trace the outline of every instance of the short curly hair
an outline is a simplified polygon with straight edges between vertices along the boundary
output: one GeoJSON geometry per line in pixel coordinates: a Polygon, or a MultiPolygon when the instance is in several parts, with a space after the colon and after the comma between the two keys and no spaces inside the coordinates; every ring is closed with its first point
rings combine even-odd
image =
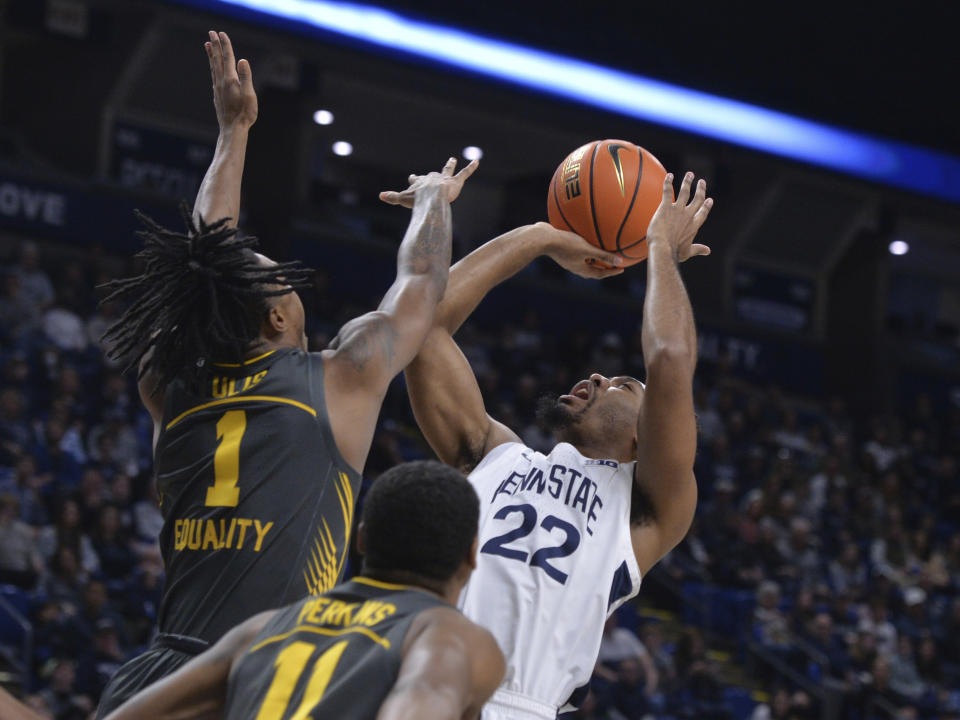
{"type": "Polygon", "coordinates": [[[408,572],[427,578],[443,581],[449,580],[461,565],[477,535],[479,516],[479,500],[472,486],[459,471],[434,461],[414,461],[393,467],[377,479],[365,499],[362,518],[365,528],[365,568],[391,572],[408,572]]]}

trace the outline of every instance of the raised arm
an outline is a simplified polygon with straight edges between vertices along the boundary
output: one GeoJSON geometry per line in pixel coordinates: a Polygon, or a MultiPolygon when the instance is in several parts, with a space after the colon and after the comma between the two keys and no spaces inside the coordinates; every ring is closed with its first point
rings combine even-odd
{"type": "Polygon", "coordinates": [[[462,259],[451,268],[447,290],[443,300],[437,310],[436,326],[445,327],[452,336],[492,289],[514,275],[540,256],[547,256],[568,270],[583,277],[599,279],[622,273],[622,257],[592,246],[576,234],[559,230],[543,222],[514,229],[487,242],[462,259]],[[616,267],[606,270],[596,262],[602,262],[616,267]]]}
{"type": "Polygon", "coordinates": [[[376,720],[457,720],[478,718],[481,708],[502,680],[505,672],[505,663],[502,653],[492,635],[453,610],[445,608],[421,614],[425,617],[418,627],[411,627],[405,642],[403,661],[394,687],[381,706],[376,720]]]}
{"type": "Polygon", "coordinates": [[[345,324],[323,354],[325,373],[325,395],[332,429],[338,448],[346,461],[361,472],[372,441],[382,401],[390,382],[416,355],[433,324],[435,311],[447,285],[452,235],[450,203],[458,196],[463,184],[476,168],[475,161],[454,176],[456,161],[452,157],[440,173],[410,177],[411,187],[401,193],[384,193],[393,203],[413,208],[410,224],[399,250],[397,276],[376,310],[345,324]]]}
{"type": "Polygon", "coordinates": [[[106,720],[140,720],[147,717],[156,720],[218,720],[223,717],[229,676],[232,666],[246,651],[257,634],[276,611],[268,611],[255,616],[234,628],[209,649],[191,660],[177,671],[138,693],[108,715],[106,720]]]}
{"type": "MultiPolygon", "coordinates": [[[[257,98],[253,86],[250,64],[245,58],[236,63],[230,40],[226,33],[209,31],[209,39],[204,45],[208,57],[213,87],[214,104],[219,128],[219,133],[214,156],[200,186],[193,210],[193,222],[198,223],[201,217],[209,223],[226,217],[228,226],[236,227],[240,206],[241,184],[249,130],[256,120],[258,112],[257,98]]],[[[155,445],[162,419],[164,401],[162,392],[155,392],[157,378],[150,373],[139,376],[138,386],[140,397],[155,423],[154,441],[155,445]]]]}
{"type": "Polygon", "coordinates": [[[696,447],[696,435],[692,383],[697,356],[697,341],[692,309],[679,270],[679,263],[697,255],[709,255],[709,248],[692,242],[714,202],[706,196],[706,183],[700,179],[692,201],[689,194],[694,174],[686,173],[675,203],[673,199],[672,175],[668,174],[664,182],[662,201],[648,229],[647,287],[643,315],[642,346],[647,372],[647,382],[638,422],[638,461],[636,467],[636,483],[651,505],[651,518],[633,527],[632,533],[634,548],[641,571],[646,572],[684,537],[693,519],[697,498],[697,489],[693,469],[696,447]]]}
{"type": "Polygon", "coordinates": [[[194,222],[201,217],[209,223],[222,218],[229,218],[228,224],[235,227],[239,216],[242,178],[249,132],[258,115],[258,100],[253,86],[251,66],[246,59],[236,62],[231,42],[226,33],[209,31],[209,40],[204,46],[208,56],[213,86],[214,104],[219,127],[219,134],[214,157],[202,181],[194,206],[194,222]]]}
{"type": "Polygon", "coordinates": [[[446,293],[438,308],[434,327],[417,356],[405,372],[411,404],[420,429],[441,460],[467,474],[493,449],[502,443],[518,441],[517,434],[488,415],[474,374],[452,336],[490,290],[515,274],[539,256],[549,256],[564,267],[585,277],[600,278],[623,272],[617,269],[605,270],[592,263],[597,260],[613,265],[621,263],[620,257],[595,248],[575,234],[557,230],[544,222],[513,230],[488,242],[468,255],[451,268],[446,293]]]}

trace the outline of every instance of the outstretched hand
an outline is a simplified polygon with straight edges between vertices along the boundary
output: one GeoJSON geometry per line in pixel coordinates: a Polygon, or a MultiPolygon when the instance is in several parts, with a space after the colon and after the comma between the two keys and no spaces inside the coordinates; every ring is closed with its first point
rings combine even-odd
{"type": "Polygon", "coordinates": [[[592,279],[601,279],[623,273],[623,258],[619,255],[605,251],[589,243],[580,236],[572,232],[560,230],[545,222],[540,222],[529,227],[531,231],[537,233],[545,244],[547,255],[563,268],[581,277],[592,279]]]}
{"type": "Polygon", "coordinates": [[[702,178],[698,181],[695,193],[691,199],[690,190],[694,177],[693,172],[686,172],[675,201],[673,197],[673,175],[669,172],[664,179],[662,200],[649,225],[647,235],[649,248],[660,243],[669,246],[678,262],[683,262],[692,257],[710,254],[710,247],[692,242],[706,219],[713,205],[713,199],[706,197],[706,182],[702,178]]]}
{"type": "Polygon", "coordinates": [[[249,128],[256,121],[258,113],[258,104],[253,85],[251,67],[246,58],[236,62],[231,42],[227,34],[222,32],[209,31],[209,41],[204,44],[209,61],[212,78],[215,110],[221,131],[231,127],[239,126],[249,128]]]}
{"type": "Polygon", "coordinates": [[[403,191],[382,191],[379,196],[381,200],[389,204],[412,208],[417,192],[426,188],[439,186],[445,190],[448,202],[453,202],[459,195],[465,182],[474,172],[478,166],[478,161],[474,160],[455,175],[453,174],[457,164],[457,160],[451,157],[440,172],[432,172],[422,176],[413,174],[408,177],[409,187],[403,191]]]}

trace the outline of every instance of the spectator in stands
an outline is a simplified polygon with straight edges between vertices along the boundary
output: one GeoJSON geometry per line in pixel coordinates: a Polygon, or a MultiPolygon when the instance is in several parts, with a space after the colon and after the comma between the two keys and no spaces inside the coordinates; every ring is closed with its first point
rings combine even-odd
{"type": "Polygon", "coordinates": [[[844,545],[840,557],[831,561],[828,567],[828,573],[830,585],[835,592],[842,593],[858,590],[866,586],[867,579],[866,570],[861,561],[859,547],[851,540],[844,545]]]}
{"type": "Polygon", "coordinates": [[[31,431],[25,417],[25,399],[21,392],[9,387],[0,390],[0,459],[5,460],[4,464],[11,464],[32,446],[31,431]]]}
{"type": "Polygon", "coordinates": [[[872,425],[871,438],[864,444],[863,449],[873,460],[878,471],[884,473],[890,468],[900,455],[900,451],[892,439],[889,425],[887,421],[882,419],[875,419],[872,425]]]}
{"type": "Polygon", "coordinates": [[[683,694],[688,695],[696,717],[724,719],[730,717],[723,705],[721,684],[717,677],[713,663],[708,658],[702,636],[699,631],[693,628],[686,628],[682,633],[677,643],[675,656],[678,684],[683,690],[683,694]]]}
{"type": "Polygon", "coordinates": [[[672,655],[665,648],[662,630],[658,622],[651,622],[644,625],[641,631],[641,639],[653,663],[657,673],[660,687],[667,688],[672,687],[676,676],[676,672],[672,655]]]}
{"type": "Polygon", "coordinates": [[[43,569],[43,562],[35,547],[33,530],[19,518],[19,501],[15,495],[7,493],[0,495],[0,584],[7,583],[29,590],[35,586],[39,574],[43,569]]]}
{"type": "Polygon", "coordinates": [[[78,687],[91,697],[99,698],[108,681],[126,660],[127,656],[120,646],[118,631],[115,621],[109,618],[104,618],[96,622],[92,645],[80,654],[80,670],[78,674],[78,687]]]}
{"type": "Polygon", "coordinates": [[[921,587],[909,587],[904,591],[903,596],[905,613],[899,619],[896,625],[900,637],[907,636],[916,640],[926,633],[930,625],[930,621],[927,610],[927,594],[921,587]]]}
{"type": "Polygon", "coordinates": [[[779,608],[781,598],[779,585],[772,581],[763,581],[757,591],[757,606],[754,612],[754,637],[763,645],[768,648],[782,649],[787,647],[791,640],[788,620],[779,608]]]}
{"type": "Polygon", "coordinates": [[[888,618],[888,608],[882,597],[874,597],[869,604],[868,608],[861,618],[859,627],[873,634],[875,638],[877,651],[887,657],[896,651],[897,643],[897,631],[888,618]]]}
{"type": "Polygon", "coordinates": [[[831,616],[824,611],[816,615],[808,629],[805,640],[818,655],[810,659],[817,663],[823,661],[820,671],[822,675],[840,680],[845,677],[849,668],[850,661],[842,642],[833,631],[833,622],[831,616]]]}
{"type": "Polygon", "coordinates": [[[41,475],[36,471],[36,462],[31,454],[22,454],[16,461],[13,473],[5,477],[0,477],[0,493],[9,494],[15,497],[19,505],[20,519],[34,527],[46,524],[48,520],[45,503],[40,492],[48,485],[52,478],[49,474],[41,475]]]}
{"type": "Polygon", "coordinates": [[[92,540],[95,551],[100,561],[100,569],[109,579],[126,579],[137,563],[137,558],[125,533],[120,526],[120,512],[116,505],[106,504],[100,510],[92,540]]]}
{"type": "Polygon", "coordinates": [[[817,550],[816,541],[811,532],[812,528],[810,521],[805,517],[797,515],[792,517],[789,522],[789,535],[787,539],[781,542],[779,548],[783,561],[778,573],[780,577],[789,579],[794,587],[811,586],[819,582],[822,575],[820,557],[817,550]]]}
{"type": "Polygon", "coordinates": [[[595,672],[599,679],[598,690],[605,698],[612,698],[620,711],[630,716],[635,710],[640,716],[644,714],[651,698],[657,693],[659,676],[652,658],[640,639],[627,628],[619,627],[616,612],[607,619],[604,627],[595,672]]]}
{"type": "Polygon", "coordinates": [[[6,271],[0,277],[0,340],[16,347],[21,347],[24,339],[38,327],[40,314],[39,308],[30,301],[23,291],[21,278],[14,272],[6,271]]]}
{"type": "Polygon", "coordinates": [[[90,697],[79,692],[76,686],[76,663],[72,660],[64,658],[56,658],[48,663],[44,673],[49,679],[49,686],[38,693],[56,720],[86,720],[87,716],[94,708],[94,703],[90,697]]]}
{"type": "Polygon", "coordinates": [[[46,272],[39,265],[39,247],[34,242],[23,242],[20,248],[19,264],[12,268],[12,272],[19,278],[22,295],[28,303],[40,311],[44,310],[54,301],[54,290],[52,282],[46,272]]]}
{"type": "Polygon", "coordinates": [[[61,504],[55,525],[42,528],[37,537],[37,548],[44,558],[48,560],[52,557],[59,547],[66,546],[71,548],[78,559],[83,570],[88,573],[93,573],[99,571],[99,561],[90,538],[83,531],[81,527],[80,507],[75,499],[67,498],[61,504]]]}
{"type": "Polygon", "coordinates": [[[927,689],[920,676],[913,657],[913,645],[910,637],[903,635],[898,639],[898,650],[889,660],[889,683],[891,690],[907,702],[918,703],[927,689]]]}
{"type": "Polygon", "coordinates": [[[67,619],[67,634],[75,654],[91,648],[99,624],[105,621],[110,622],[121,639],[121,644],[125,645],[125,636],[121,620],[110,605],[106,585],[101,579],[91,579],[83,589],[81,606],[79,612],[67,619]]]}
{"type": "Polygon", "coordinates": [[[57,603],[63,613],[71,615],[79,611],[80,603],[79,588],[87,582],[88,575],[80,566],[76,551],[72,545],[58,545],[49,563],[48,572],[42,586],[45,596],[51,601],[57,603]]]}
{"type": "Polygon", "coordinates": [[[943,668],[943,662],[940,657],[936,642],[931,635],[927,635],[920,640],[915,659],[915,663],[919,677],[928,687],[938,688],[944,685],[945,675],[943,668]]]}

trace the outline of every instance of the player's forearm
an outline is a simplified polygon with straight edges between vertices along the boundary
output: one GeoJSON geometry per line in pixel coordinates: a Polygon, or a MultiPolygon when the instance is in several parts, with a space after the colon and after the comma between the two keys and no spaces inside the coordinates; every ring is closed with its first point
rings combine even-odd
{"type": "Polygon", "coordinates": [[[443,296],[448,280],[452,238],[452,217],[450,204],[443,189],[439,187],[429,187],[419,190],[416,196],[409,225],[398,253],[398,280],[412,278],[424,281],[425,287],[433,293],[437,302],[443,296]]]}
{"type": "Polygon", "coordinates": [[[642,332],[642,349],[648,369],[652,367],[658,357],[667,357],[673,362],[687,362],[691,376],[696,365],[697,351],[697,338],[692,308],[679,271],[679,266],[673,250],[665,244],[652,241],[649,247],[647,278],[648,283],[644,305],[642,332]]]}
{"type": "Polygon", "coordinates": [[[438,720],[458,720],[461,716],[461,705],[451,692],[443,692],[422,684],[414,684],[401,689],[397,689],[388,696],[377,715],[377,720],[420,720],[427,718],[438,720]]]}
{"type": "Polygon", "coordinates": [[[533,226],[526,226],[512,230],[489,241],[462,259],[451,268],[446,292],[437,312],[435,326],[445,327],[453,335],[475,309],[490,290],[511,277],[547,251],[545,240],[532,231],[533,226]]]}
{"type": "Polygon", "coordinates": [[[229,225],[233,227],[237,225],[240,208],[241,189],[249,128],[243,125],[239,124],[223,129],[219,135],[214,156],[201,184],[194,206],[193,216],[195,223],[200,216],[208,223],[226,217],[230,218],[229,225]]]}
{"type": "Polygon", "coordinates": [[[19,702],[1,688],[0,689],[0,717],[9,720],[43,720],[43,717],[19,702]]]}

